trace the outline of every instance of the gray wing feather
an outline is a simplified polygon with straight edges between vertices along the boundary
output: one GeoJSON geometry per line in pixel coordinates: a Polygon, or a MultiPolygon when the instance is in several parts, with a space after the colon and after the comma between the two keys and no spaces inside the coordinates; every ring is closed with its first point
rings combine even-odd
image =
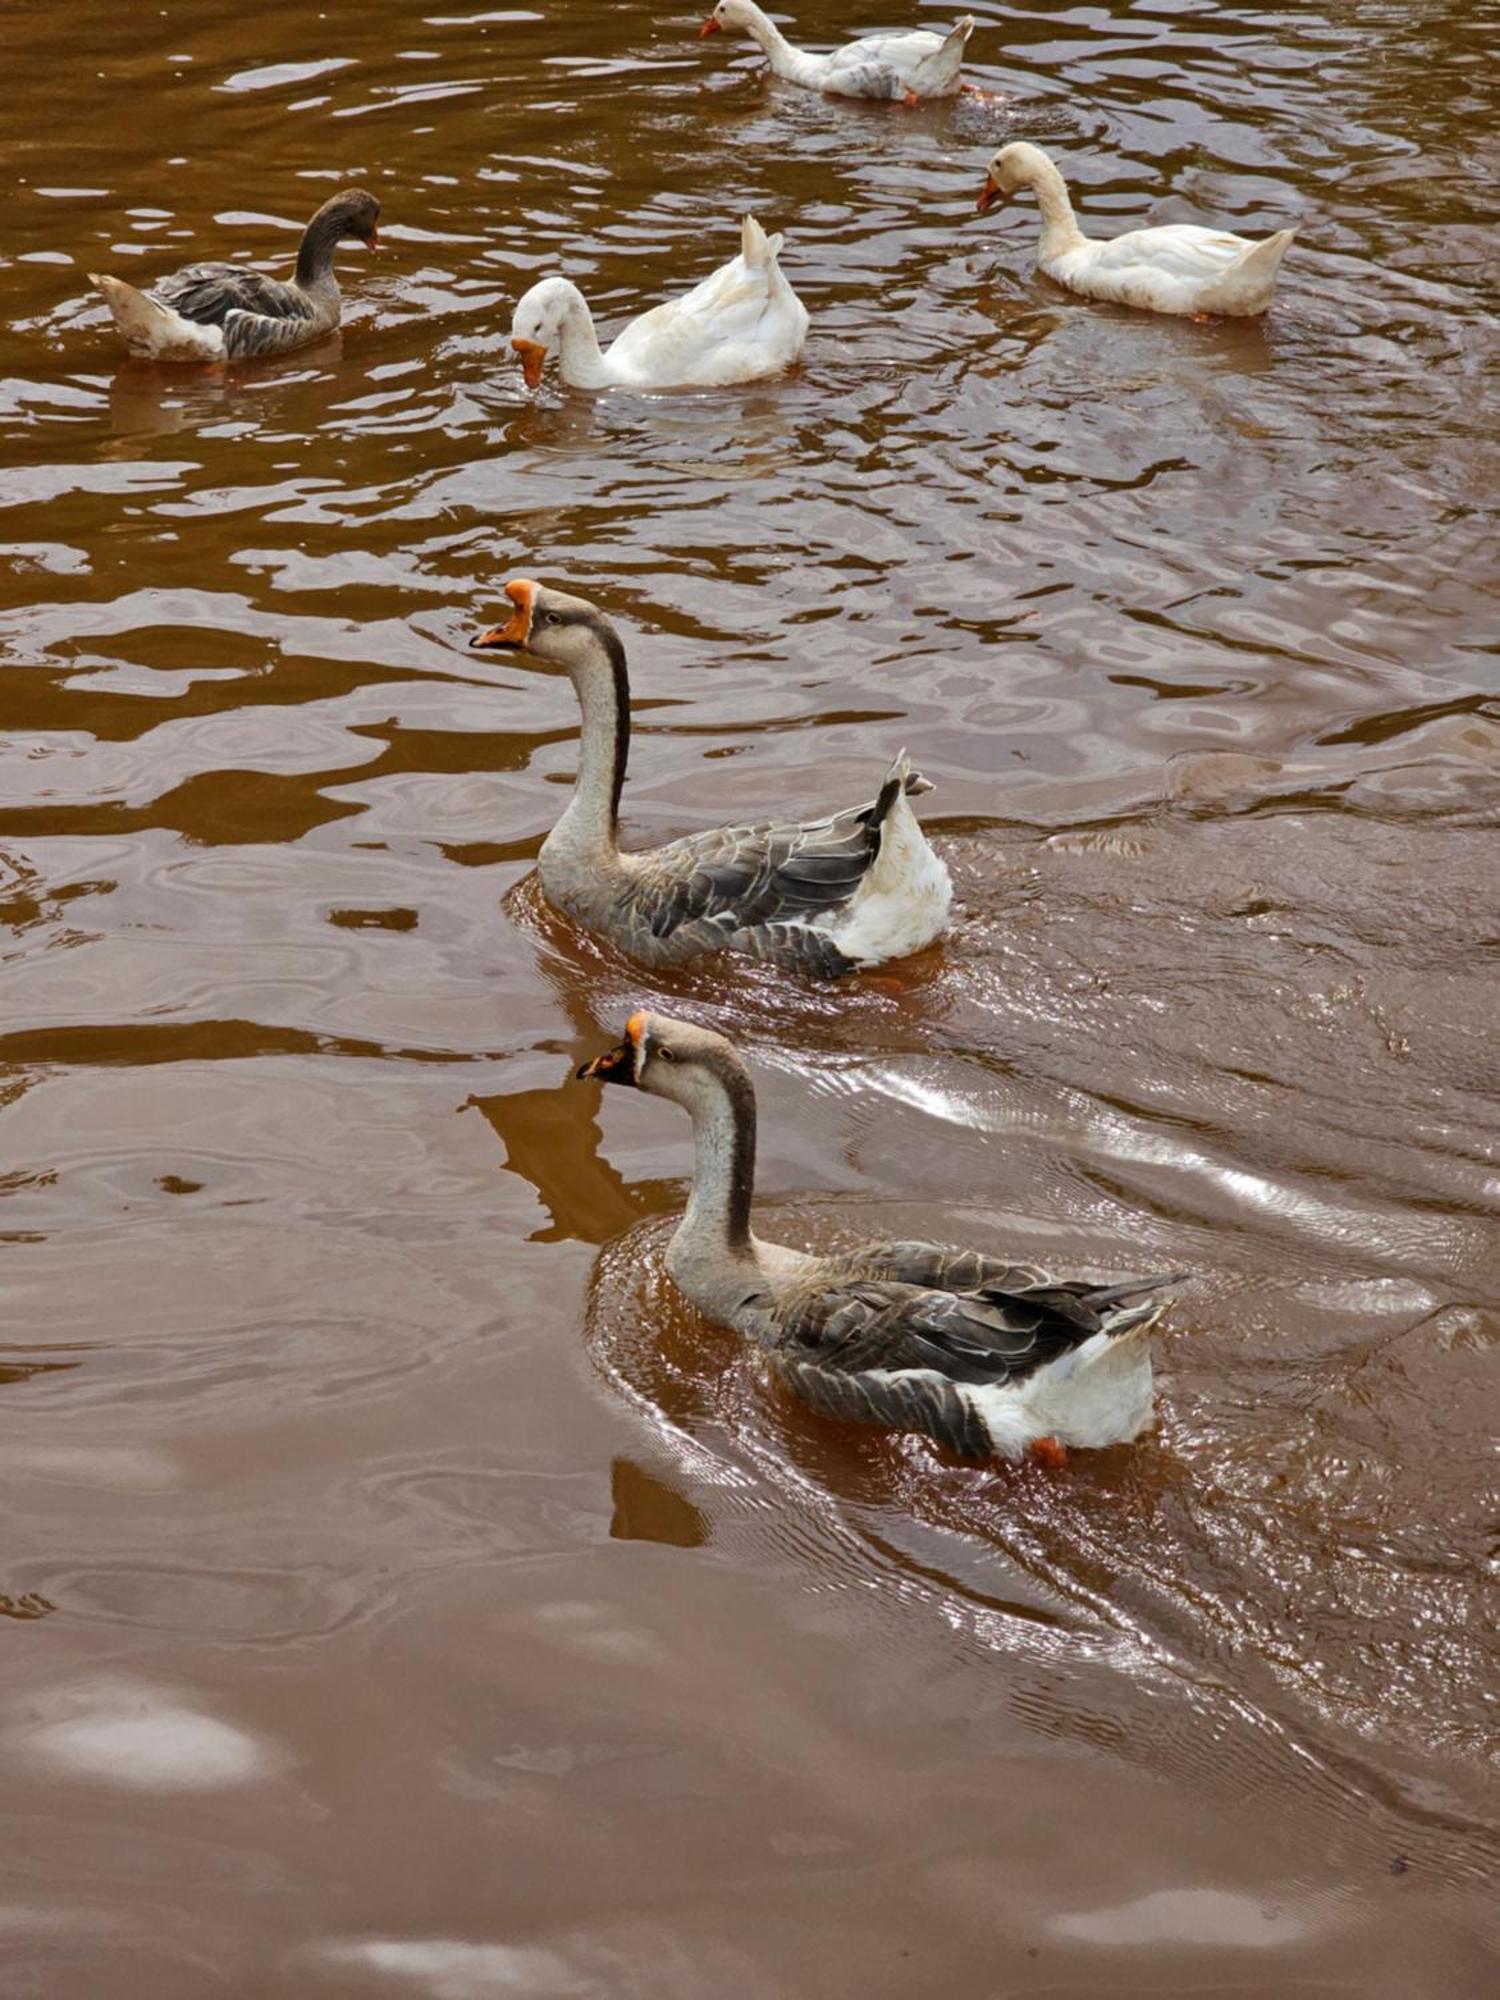
{"type": "Polygon", "coordinates": [[[284,282],[235,264],[208,262],[188,266],[152,286],[150,295],[188,320],[205,325],[224,326],[231,313],[245,313],[273,320],[304,321],[312,317],[312,309],[304,294],[284,282]]]}

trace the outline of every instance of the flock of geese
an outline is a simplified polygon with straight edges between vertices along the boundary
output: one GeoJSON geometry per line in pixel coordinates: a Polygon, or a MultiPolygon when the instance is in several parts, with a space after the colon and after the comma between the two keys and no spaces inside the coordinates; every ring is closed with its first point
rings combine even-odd
{"type": "MultiPolygon", "coordinates": [[[[666,1256],[675,1283],[711,1319],[748,1336],[791,1390],[830,1415],[924,1433],[961,1456],[1065,1460],[1067,1450],[1134,1440],[1152,1420],[1151,1330],[1178,1275],[1113,1285],[1058,1278],[970,1251],[917,1242],[874,1242],[823,1257],[758,1238],[751,1226],[756,1127],[755,1091],[742,1058],[721,1034],[644,1009],[630,1016],[622,1042],[577,1072],[672,1100],[689,1114],[696,1143],[691,1195],[666,1256]]],[[[626,649],[610,620],[588,600],[521,578],[505,585],[510,617],[470,641],[473,648],[525,655],[565,669],[582,711],[579,766],[572,799],[539,852],[541,889],[554,907],[646,968],[673,968],[705,954],[738,953],[806,977],[830,980],[921,951],[946,929],[952,884],[910,805],[929,785],[901,753],[871,799],[816,820],[716,828],[646,851],[621,847],[619,816],[631,731],[626,649]]],[[[582,389],[713,387],[782,372],[801,354],[810,318],[778,265],[782,241],[745,216],[740,253],[686,295],[644,312],[601,349],[587,301],[566,276],[544,277],[515,305],[511,343],[533,388],[553,355],[564,381],[582,389]]],[[[1257,241],[1187,224],[1135,230],[1101,241],[1082,234],[1061,171],[1037,145],[1016,142],[995,152],[975,204],[981,212],[1029,187],[1041,207],[1040,269],[1082,296],[1170,314],[1251,315],[1269,306],[1291,229],[1257,241]]],[[[340,242],[377,243],[378,201],[351,189],[329,199],[306,226],[292,279],[278,282],[236,263],[195,263],[143,292],[107,275],[93,277],[129,346],[157,358],[238,360],[288,352],[336,326],[341,308],[333,257],[340,242]]],[[[948,32],[879,33],[822,55],[798,49],[752,0],[719,0],[700,32],[739,31],[758,43],[778,77],[827,95],[913,103],[958,94],[972,16],[948,32]]]]}

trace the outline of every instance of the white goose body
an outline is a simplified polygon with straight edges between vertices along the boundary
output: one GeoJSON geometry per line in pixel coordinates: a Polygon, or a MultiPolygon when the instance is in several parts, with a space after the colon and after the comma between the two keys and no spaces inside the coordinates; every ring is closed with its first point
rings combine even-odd
{"type": "Polygon", "coordinates": [[[667,1250],[668,1269],[680,1289],[707,1317],[752,1339],[787,1386],[824,1414],[926,1434],[963,1456],[1018,1458],[1035,1449],[1053,1457],[1067,1447],[1098,1448],[1134,1440],[1151,1424],[1153,1381],[1149,1334],[1162,1309],[1161,1294],[1177,1277],[1108,1286],[1058,1279],[970,1251],[917,1242],[873,1242],[824,1258],[765,1241],[750,1229],[756,1129],[755,1093],[742,1061],[725,1037],[665,1016],[641,1012],[631,1016],[623,1043],[578,1072],[673,1099],[693,1118],[695,1165],[689,1204],[667,1250]]]}
{"type": "Polygon", "coordinates": [[[1281,262],[1296,232],[1289,228],[1259,240],[1194,225],[1176,224],[1133,230],[1106,241],[1087,238],[1079,227],[1062,173],[1040,147],[1017,141],[996,153],[976,204],[982,213],[1004,195],[1026,186],[1035,191],[1043,216],[1038,266],[1057,282],[1084,297],[1172,315],[1254,316],[1266,311],[1272,302],[1281,262]]]}
{"type": "Polygon", "coordinates": [[[865,37],[825,54],[810,53],[791,43],[754,0],[720,0],[699,31],[704,36],[720,30],[741,30],[761,47],[774,74],[803,87],[827,94],[853,98],[910,102],[953,95],[961,89],[961,70],[965,46],[974,26],[973,16],[964,16],[946,36],[927,30],[888,32],[865,37]]]}
{"type": "Polygon", "coordinates": [[[548,277],[529,289],[516,306],[512,324],[512,346],[520,356],[529,386],[538,386],[547,355],[555,351],[562,376],[572,386],[593,390],[616,386],[646,389],[725,386],[779,373],[796,361],[807,336],[808,313],[779,267],[782,236],[767,237],[755,218],[743,218],[741,253],[680,299],[668,301],[630,322],[606,350],[601,350],[590,309],[578,288],[563,276],[548,277]]]}
{"type": "Polygon", "coordinates": [[[623,644],[610,622],[590,603],[523,579],[505,586],[515,616],[471,642],[476,649],[528,653],[566,668],[583,712],[579,767],[573,798],[542,846],[538,871],[549,902],[641,963],[665,967],[728,950],[818,977],[834,977],[918,951],[935,940],[946,926],[952,894],[948,870],[928,842],[908,800],[929,787],[902,753],[891,767],[875,799],[808,823],[767,822],[709,829],[655,849],[629,852],[620,849],[618,815],[630,744],[629,681],[623,644]]]}

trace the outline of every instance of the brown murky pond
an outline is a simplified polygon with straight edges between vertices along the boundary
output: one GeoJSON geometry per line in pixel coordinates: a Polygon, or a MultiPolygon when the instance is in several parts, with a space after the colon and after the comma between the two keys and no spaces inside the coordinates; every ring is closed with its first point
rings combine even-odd
{"type": "MultiPolygon", "coordinates": [[[[1485,8],[1407,0],[984,4],[971,67],[995,100],[903,110],[821,103],[668,7],[59,3],[0,16],[8,78],[0,617],[0,1298],[0,1988],[45,2000],[359,1996],[1429,1995],[1492,1992],[1500,1154],[1500,631],[1493,586],[1496,70],[1485,8]],[[672,1297],[661,1255],[688,1165],[688,1131],[668,1108],[565,1081],[642,998],[727,1025],[760,1077],[767,1229],[804,1241],[893,1226],[1099,1272],[1192,1266],[1161,1346],[1158,1433],[1056,1472],[981,1467],[810,1417],[672,1297]],[[462,652],[517,572],[581,587],[620,619],[642,708],[627,808],[638,837],[859,797],[902,742],[939,787],[924,804],[964,905],[950,941],[898,975],[826,992],[740,968],[647,980],[549,918],[528,878],[574,768],[577,716],[561,679],[462,652]],[[794,378],[719,395],[526,394],[506,344],[511,301],[562,261],[610,324],[728,256],[745,209],[780,228],[815,330],[794,378]],[[1104,228],[1187,217],[1302,230],[1265,326],[1176,323],[1073,302],[1033,274],[1034,209],[972,214],[987,154],[1011,135],[1049,145],[1104,228]],[[200,254],[286,259],[316,202],[354,179],[382,196],[384,257],[349,252],[342,333],[277,365],[198,373],[118,360],[88,269],[146,279],[200,254]]],[[[956,9],[805,0],[810,41],[956,9]]]]}

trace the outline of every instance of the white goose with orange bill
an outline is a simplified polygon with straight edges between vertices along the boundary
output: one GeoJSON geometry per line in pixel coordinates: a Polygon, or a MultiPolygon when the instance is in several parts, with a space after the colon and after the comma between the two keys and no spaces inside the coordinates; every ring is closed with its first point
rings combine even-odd
{"type": "Polygon", "coordinates": [[[1291,227],[1259,240],[1196,225],[1172,224],[1133,230],[1107,240],[1087,238],[1079,228],[1062,172],[1042,149],[1027,142],[1013,142],[994,154],[975,206],[981,214],[1018,189],[1029,188],[1037,195],[1042,217],[1038,267],[1058,283],[1084,297],[1177,316],[1256,316],[1270,308],[1283,258],[1296,233],[1291,227]]]}
{"type": "Polygon", "coordinates": [[[817,1256],[758,1237],[750,1225],[755,1170],[756,1100],[749,1072],[729,1040],[711,1030],[642,1010],[630,1016],[622,1043],[578,1070],[578,1077],[628,1085],[678,1104],[693,1120],[695,1163],[690,1199],[667,1250],[667,1268],[683,1294],[711,1320],[753,1340],[785,1385],[825,1415],[925,1434],[964,1458],[1018,1458],[1030,1453],[1055,1466],[1070,1448],[1097,1448],[1132,1441],[1151,1423],[1153,1387],[1149,1332],[1163,1310],[1163,1293],[1184,1275],[1105,1283],[1053,1276],[979,1252],[916,1241],[875,1241],[817,1256]]]}
{"type": "Polygon", "coordinates": [[[722,30],[742,32],[762,48],[773,73],[792,83],[830,95],[871,100],[901,101],[907,104],[954,95],[962,88],[960,73],[966,45],[976,22],[967,14],[945,36],[929,30],[886,32],[865,37],[820,55],[793,45],[754,0],[719,0],[699,31],[703,38],[722,30]]]}
{"type": "Polygon", "coordinates": [[[596,390],[614,386],[654,389],[725,386],[782,373],[801,353],[809,323],[807,311],[778,266],[783,237],[767,236],[754,217],[743,218],[741,253],[680,299],[667,302],[633,320],[601,351],[590,308],[577,286],[561,275],[542,279],[525,293],[514,310],[511,341],[529,387],[539,387],[548,356],[555,353],[562,378],[573,387],[596,390]]]}
{"type": "Polygon", "coordinates": [[[341,295],[332,264],[337,244],[350,239],[372,249],[377,247],[380,203],[360,188],[334,195],[318,209],[304,230],[293,277],[283,282],[236,263],[201,263],[187,266],[143,292],[114,276],[90,274],[90,279],[106,300],[119,330],[132,350],[159,359],[251,359],[284,353],[304,345],[336,327],[341,317],[341,295]]]}
{"type": "Polygon", "coordinates": [[[625,649],[613,625],[592,603],[520,578],[504,586],[514,612],[508,622],[474,637],[472,648],[524,654],[567,671],[582,710],[581,757],[572,801],[540,849],[539,875],[550,903],[645,966],[670,966],[719,952],[737,953],[827,979],[919,951],[939,937],[946,924],[952,892],[947,868],[930,847],[908,797],[931,788],[900,754],[873,800],[808,823],[767,822],[708,830],[655,849],[626,852],[619,846],[619,808],[630,743],[630,698],[625,649]]]}

